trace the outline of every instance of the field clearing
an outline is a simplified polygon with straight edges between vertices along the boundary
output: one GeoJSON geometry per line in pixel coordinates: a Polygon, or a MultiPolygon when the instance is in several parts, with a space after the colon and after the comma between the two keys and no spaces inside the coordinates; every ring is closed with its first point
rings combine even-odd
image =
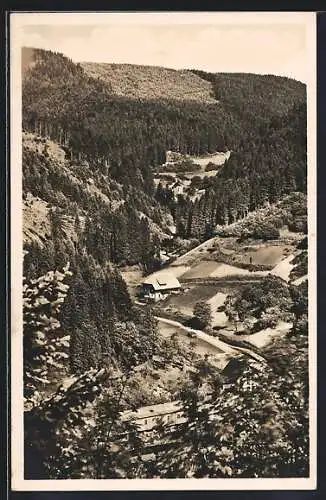
{"type": "Polygon", "coordinates": [[[221,264],[217,263],[213,261],[202,261],[198,264],[194,266],[196,267],[190,268],[186,273],[182,274],[182,278],[203,278],[211,276],[212,274],[221,264]]]}
{"type": "Polygon", "coordinates": [[[188,336],[186,331],[181,328],[176,327],[178,326],[169,325],[160,321],[159,322],[159,331],[162,336],[166,338],[171,338],[172,334],[176,333],[178,341],[188,350],[193,349],[195,353],[201,356],[209,355],[211,357],[221,358],[225,358],[224,352],[216,347],[211,345],[203,340],[198,338],[194,339],[188,336]]]}
{"type": "MultiPolygon", "coordinates": [[[[218,170],[223,166],[225,162],[230,156],[230,151],[224,152],[218,152],[214,154],[205,156],[193,156],[189,155],[189,159],[191,160],[201,168],[196,171],[182,172],[182,174],[186,176],[190,179],[196,176],[202,177],[210,177],[215,176],[218,170]],[[216,165],[216,169],[205,172],[205,168],[209,163],[213,163],[216,165]]],[[[159,173],[162,175],[170,175],[174,177],[178,176],[179,172],[169,171],[165,171],[163,170],[159,173]]]]}
{"type": "Polygon", "coordinates": [[[269,271],[251,271],[234,266],[226,264],[222,263],[224,264],[219,264],[217,268],[212,272],[210,276],[212,277],[216,277],[221,278],[231,276],[251,276],[262,277],[267,275],[269,271]]]}
{"type": "Polygon", "coordinates": [[[280,229],[280,238],[292,239],[294,242],[298,242],[304,237],[304,233],[300,232],[294,232],[289,230],[287,226],[285,226],[280,229]]]}
{"type": "Polygon", "coordinates": [[[170,269],[175,267],[182,266],[190,268],[198,264],[207,257],[209,248],[212,248],[216,239],[215,237],[204,242],[180,256],[169,266],[170,269]]]}
{"type": "Polygon", "coordinates": [[[164,309],[170,306],[180,309],[181,314],[188,316],[192,316],[193,312],[194,305],[200,300],[208,300],[215,296],[218,290],[217,285],[194,285],[187,288],[186,287],[184,292],[177,295],[170,296],[164,303],[164,309]]]}
{"type": "Polygon", "coordinates": [[[206,301],[211,306],[212,318],[212,325],[213,327],[218,326],[224,326],[228,323],[228,319],[225,313],[217,311],[218,308],[223,305],[227,296],[225,293],[219,292],[206,301]]]}
{"type": "Polygon", "coordinates": [[[190,270],[190,266],[182,265],[179,265],[175,266],[169,266],[167,269],[177,278],[181,277],[182,276],[187,272],[190,270]]]}
{"type": "Polygon", "coordinates": [[[227,241],[219,240],[212,250],[209,250],[210,258],[218,262],[220,257],[222,261],[225,257],[227,263],[234,266],[247,265],[270,266],[270,269],[277,264],[290,253],[293,252],[293,245],[284,243],[278,244],[262,243],[249,245],[233,241],[229,242],[227,241]],[[229,248],[230,242],[233,247],[232,249],[229,248]]]}
{"type": "MultiPolygon", "coordinates": [[[[156,271],[147,276],[146,275],[146,279],[155,278],[153,277],[158,278],[162,275],[171,274],[178,278],[189,270],[190,270],[190,266],[180,265],[172,266],[172,265],[164,268],[158,271],[156,271]]],[[[141,278],[141,276],[138,282],[139,284],[145,277],[141,278]]]]}
{"type": "Polygon", "coordinates": [[[246,250],[243,254],[244,259],[252,259],[252,264],[272,265],[276,265],[283,259],[284,255],[292,249],[292,247],[288,245],[267,245],[265,246],[260,246],[257,248],[249,248],[247,252],[246,250]]]}
{"type": "Polygon", "coordinates": [[[267,328],[256,333],[251,335],[245,336],[240,337],[249,342],[253,345],[259,348],[265,347],[277,338],[282,336],[288,332],[292,328],[292,323],[288,323],[281,320],[275,328],[267,328]]]}
{"type": "MultiPolygon", "coordinates": [[[[211,177],[216,176],[217,170],[221,167],[218,167],[214,170],[212,170],[207,172],[206,173],[204,169],[199,169],[195,171],[187,172],[182,173],[182,175],[186,176],[189,180],[196,176],[198,176],[202,178],[207,177],[211,177]]],[[[159,173],[162,176],[168,175],[173,177],[176,180],[179,174],[181,173],[169,171],[163,171],[159,173]]],[[[155,179],[156,183],[156,187],[159,183],[161,179],[155,179]]]]}
{"type": "Polygon", "coordinates": [[[143,99],[172,99],[180,101],[192,101],[204,103],[217,104],[218,102],[212,95],[212,84],[188,70],[177,70],[170,68],[143,65],[84,62],[81,65],[86,73],[93,78],[101,80],[106,84],[108,83],[113,94],[130,98],[143,99]]]}
{"type": "Polygon", "coordinates": [[[181,279],[195,279],[202,278],[217,277],[221,278],[231,276],[263,276],[267,274],[267,271],[251,271],[235,266],[219,262],[209,261],[202,261],[193,268],[192,268],[181,276],[181,279]]]}
{"type": "Polygon", "coordinates": [[[285,281],[289,281],[290,277],[290,273],[294,266],[295,265],[290,262],[293,260],[294,256],[295,255],[291,254],[275,266],[271,273],[272,274],[281,278],[285,280],[285,281]]]}
{"type": "Polygon", "coordinates": [[[215,154],[204,156],[191,156],[191,158],[194,162],[194,163],[198,164],[202,167],[205,167],[210,161],[218,166],[219,166],[223,165],[230,155],[229,151],[225,153],[221,152],[218,152],[215,154]]]}
{"type": "Polygon", "coordinates": [[[239,274],[240,275],[249,274],[248,270],[236,266],[242,264],[265,265],[271,268],[281,262],[288,254],[293,252],[293,245],[289,244],[257,243],[253,242],[253,244],[239,243],[235,237],[222,238],[217,236],[206,241],[194,249],[179,257],[170,267],[181,265],[190,267],[189,272],[184,274],[184,278],[195,278],[212,276],[225,276],[229,273],[231,275],[239,274]],[[223,263],[225,257],[227,260],[228,264],[223,263]]]}

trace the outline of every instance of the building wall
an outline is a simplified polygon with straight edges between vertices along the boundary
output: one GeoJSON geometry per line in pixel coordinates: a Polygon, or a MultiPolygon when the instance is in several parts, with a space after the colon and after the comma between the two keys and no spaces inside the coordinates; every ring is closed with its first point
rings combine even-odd
{"type": "Polygon", "coordinates": [[[140,427],[140,431],[145,431],[150,430],[154,427],[161,423],[171,425],[184,422],[184,417],[183,412],[181,409],[180,411],[171,413],[167,413],[162,415],[155,415],[137,419],[137,423],[140,427]]]}
{"type": "Polygon", "coordinates": [[[150,285],[143,285],[143,294],[144,298],[148,298],[156,302],[163,299],[168,295],[172,293],[181,290],[178,288],[174,288],[163,290],[154,290],[154,288],[150,285]]]}

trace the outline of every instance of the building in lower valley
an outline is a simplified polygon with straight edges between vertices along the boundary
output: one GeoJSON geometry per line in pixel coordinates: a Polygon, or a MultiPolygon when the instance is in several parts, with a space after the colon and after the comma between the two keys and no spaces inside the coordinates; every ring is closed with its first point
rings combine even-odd
{"type": "Polygon", "coordinates": [[[181,290],[181,286],[178,280],[172,273],[168,272],[160,272],[148,276],[142,283],[142,298],[156,302],[165,298],[169,294],[178,292],[181,290]]]}
{"type": "Polygon", "coordinates": [[[132,421],[137,422],[140,431],[144,432],[155,430],[159,424],[168,425],[173,425],[183,423],[187,421],[182,408],[180,401],[172,401],[159,404],[141,407],[134,411],[128,410],[121,413],[121,420],[125,422],[132,421]]]}

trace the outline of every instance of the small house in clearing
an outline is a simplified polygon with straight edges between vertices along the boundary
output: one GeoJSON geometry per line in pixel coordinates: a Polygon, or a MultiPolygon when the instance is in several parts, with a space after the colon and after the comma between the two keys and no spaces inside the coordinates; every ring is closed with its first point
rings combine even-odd
{"type": "Polygon", "coordinates": [[[172,292],[180,292],[181,286],[178,280],[172,273],[166,272],[159,272],[151,275],[145,279],[142,283],[142,295],[144,299],[150,300],[156,302],[163,299],[172,292]]]}

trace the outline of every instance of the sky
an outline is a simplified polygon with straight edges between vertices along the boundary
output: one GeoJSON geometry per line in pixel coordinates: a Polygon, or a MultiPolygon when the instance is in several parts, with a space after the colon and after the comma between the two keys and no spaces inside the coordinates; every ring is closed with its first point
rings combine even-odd
{"type": "Polygon", "coordinates": [[[303,16],[278,13],[279,16],[256,13],[255,16],[236,13],[225,15],[211,15],[161,14],[150,17],[136,13],[125,15],[103,14],[99,17],[88,13],[87,18],[61,14],[65,18],[53,17],[49,14],[44,18],[29,17],[27,23],[23,23],[21,38],[21,45],[58,51],[79,62],[93,62],[126,63],[161,66],[178,69],[188,69],[195,68],[213,72],[246,72],[287,76],[306,82],[308,74],[307,41],[307,22],[303,16]]]}

